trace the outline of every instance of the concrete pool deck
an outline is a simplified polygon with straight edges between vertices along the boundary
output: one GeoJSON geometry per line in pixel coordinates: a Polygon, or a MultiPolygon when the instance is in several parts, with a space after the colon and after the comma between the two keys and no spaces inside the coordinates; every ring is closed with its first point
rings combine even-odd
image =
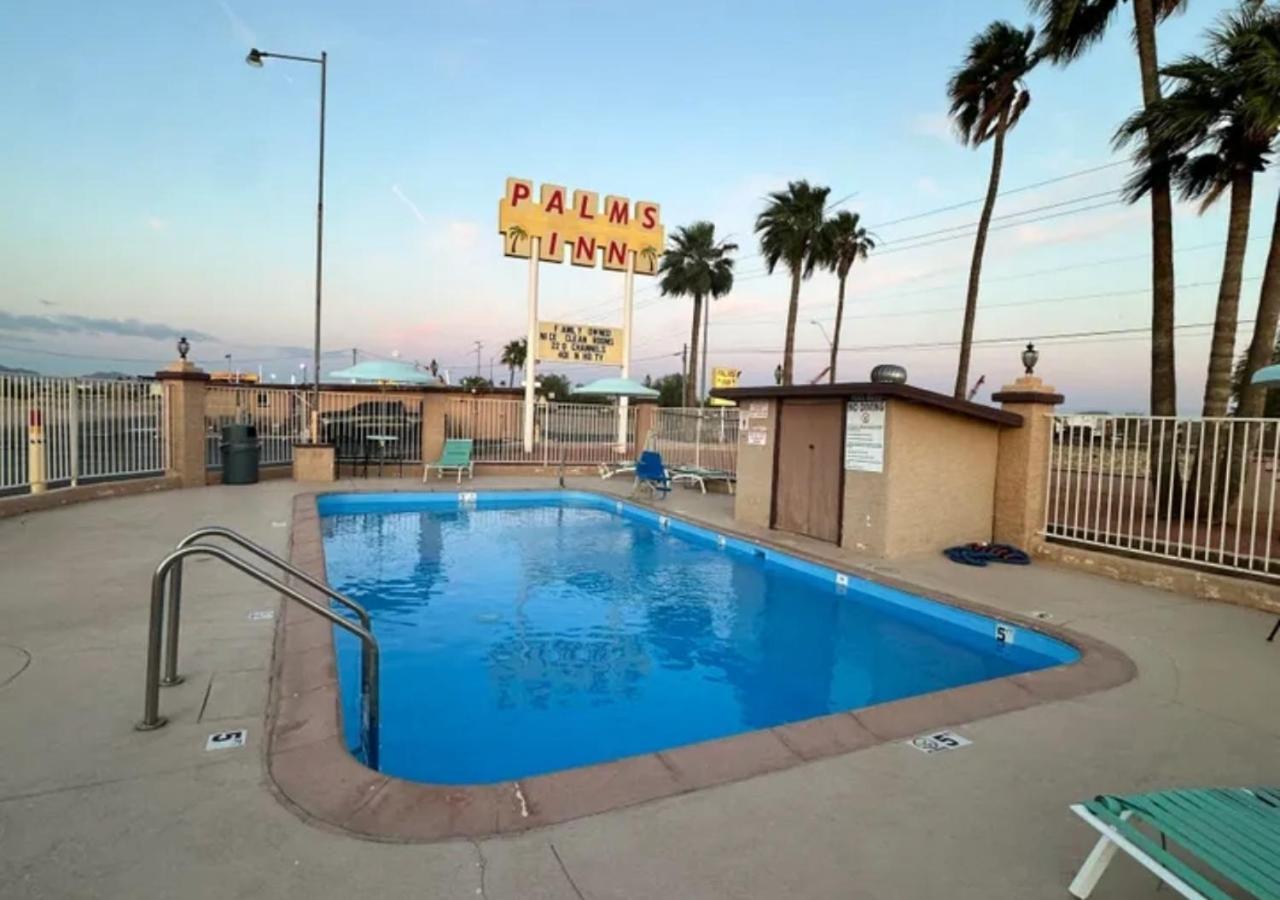
{"type": "MultiPolygon", "coordinates": [[[[248,614],[277,607],[277,598],[216,562],[190,562],[186,579],[182,667],[189,679],[161,695],[169,726],[150,734],[132,731],[141,703],[147,581],[157,561],[184,533],[200,525],[225,524],[284,554],[293,496],[309,489],[280,480],[249,487],[213,487],[106,500],[0,521],[3,568],[0,646],[0,897],[320,896],[545,898],[740,897],[1060,897],[1094,839],[1066,805],[1101,792],[1130,792],[1177,785],[1280,783],[1280,725],[1273,702],[1280,647],[1263,641],[1272,619],[1261,612],[1209,603],[1044,565],[968,569],[935,557],[862,565],[874,573],[1018,614],[1049,613],[1050,621],[1114,645],[1136,662],[1138,677],[1120,687],[952,727],[975,743],[954,752],[925,755],[897,741],[730,783],[510,836],[421,846],[359,840],[300,820],[272,792],[263,765],[263,720],[275,623],[248,614]],[[245,749],[204,751],[210,732],[247,727],[245,749]]],[[[1126,858],[1111,866],[1094,897],[1157,897],[1155,879],[1126,858]]],[[[677,490],[667,503],[673,511],[715,524],[730,520],[729,498],[677,490]]],[[[491,478],[475,481],[477,489],[548,486],[550,479],[491,478]]],[[[419,488],[389,479],[337,484],[338,489],[419,488]]],[[[796,538],[777,542],[813,553],[822,546],[796,538]]],[[[573,486],[601,489],[599,479],[573,479],[573,486]]]]}

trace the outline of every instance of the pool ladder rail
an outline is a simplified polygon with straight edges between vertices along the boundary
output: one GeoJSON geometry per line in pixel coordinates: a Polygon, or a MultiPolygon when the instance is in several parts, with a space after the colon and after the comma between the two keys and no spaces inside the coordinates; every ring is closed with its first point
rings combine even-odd
{"type": "Polygon", "coordinates": [[[184,679],[177,672],[183,562],[189,556],[201,555],[218,559],[314,612],[360,639],[362,646],[361,667],[362,735],[366,765],[378,770],[379,722],[379,650],[367,609],[235,531],[221,526],[209,526],[192,531],[161,561],[152,575],[151,586],[144,711],[142,719],[135,724],[136,729],[144,731],[162,727],[168,720],[159,714],[159,687],[179,684],[184,679]],[[358,625],[227,550],[206,542],[213,538],[220,538],[234,544],[291,577],[351,610],[360,619],[358,625]],[[165,672],[161,678],[161,655],[165,672]]]}

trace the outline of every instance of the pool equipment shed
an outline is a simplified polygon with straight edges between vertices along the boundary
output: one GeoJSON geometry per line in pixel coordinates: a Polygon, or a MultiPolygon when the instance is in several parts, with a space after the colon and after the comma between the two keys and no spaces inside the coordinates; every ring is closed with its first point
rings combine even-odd
{"type": "Polygon", "coordinates": [[[735,518],[743,523],[818,539],[857,552],[887,558],[938,550],[957,543],[989,539],[1017,540],[1027,529],[1010,525],[1022,519],[1028,490],[1043,489],[1044,468],[1029,464],[1026,412],[1048,413],[1062,398],[1030,375],[994,395],[1006,408],[983,405],[901,383],[865,382],[804,386],[762,386],[717,390],[714,395],[739,403],[740,435],[735,518]],[[999,485],[998,471],[1006,459],[1009,484],[999,485]]]}

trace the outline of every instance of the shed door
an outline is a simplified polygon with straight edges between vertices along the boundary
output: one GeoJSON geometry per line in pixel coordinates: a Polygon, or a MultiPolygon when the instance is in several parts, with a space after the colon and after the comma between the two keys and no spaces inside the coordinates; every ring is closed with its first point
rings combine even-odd
{"type": "Polygon", "coordinates": [[[812,400],[788,399],[781,402],[778,449],[775,473],[774,528],[781,529],[835,543],[839,542],[842,505],[842,452],[844,403],[840,400],[812,400]]]}

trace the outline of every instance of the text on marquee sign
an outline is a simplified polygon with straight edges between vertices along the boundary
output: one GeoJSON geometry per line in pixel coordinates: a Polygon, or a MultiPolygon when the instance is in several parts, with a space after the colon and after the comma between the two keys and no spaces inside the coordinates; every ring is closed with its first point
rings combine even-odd
{"type": "Polygon", "coordinates": [[[597,192],[568,189],[558,185],[542,184],[538,200],[534,199],[533,181],[507,178],[505,194],[499,204],[499,231],[503,236],[504,255],[529,259],[532,238],[539,238],[538,259],[543,262],[562,263],[567,248],[573,265],[594,267],[599,255],[604,270],[625,271],[628,254],[634,253],[634,272],[653,276],[657,270],[657,258],[664,250],[665,230],[660,220],[659,204],[647,201],[635,201],[634,208],[628,198],[608,195],[601,206],[597,192]]]}
{"type": "Polygon", "coordinates": [[[537,359],[545,361],[580,362],[610,365],[621,365],[623,329],[602,326],[582,325],[539,321],[537,359]]]}

